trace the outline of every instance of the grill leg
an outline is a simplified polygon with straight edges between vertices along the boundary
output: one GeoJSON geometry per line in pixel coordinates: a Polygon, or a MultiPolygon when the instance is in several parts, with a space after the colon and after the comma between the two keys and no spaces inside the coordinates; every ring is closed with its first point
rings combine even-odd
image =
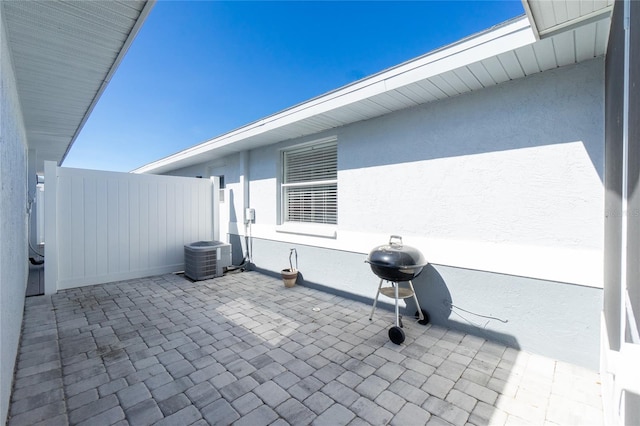
{"type": "Polygon", "coordinates": [[[424,320],[424,316],[422,312],[422,310],[420,306],[411,280],[407,281],[409,282],[410,287],[413,294],[414,301],[415,301],[419,317],[419,320],[422,321],[424,320]]]}
{"type": "Polygon", "coordinates": [[[375,311],[377,302],[383,282],[383,279],[381,279],[379,285],[374,302],[372,308],[371,314],[369,320],[371,321],[375,311]]]}
{"type": "Polygon", "coordinates": [[[395,307],[396,323],[396,327],[401,327],[400,317],[399,312],[399,296],[398,291],[399,283],[394,283],[395,293],[395,307]]]}

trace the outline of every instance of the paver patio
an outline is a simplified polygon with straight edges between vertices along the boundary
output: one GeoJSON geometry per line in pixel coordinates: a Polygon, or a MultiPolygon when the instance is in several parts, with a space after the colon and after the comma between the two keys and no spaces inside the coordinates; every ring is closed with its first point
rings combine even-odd
{"type": "Polygon", "coordinates": [[[517,350],[470,335],[432,325],[422,326],[406,318],[404,323],[407,339],[400,347],[388,341],[387,330],[393,322],[393,313],[379,309],[371,322],[369,305],[300,286],[285,289],[280,280],[251,271],[195,283],[173,274],[62,291],[53,296],[28,297],[8,424],[151,425],[229,424],[246,425],[336,425],[385,424],[403,425],[602,424],[599,374],[572,365],[517,350]]]}

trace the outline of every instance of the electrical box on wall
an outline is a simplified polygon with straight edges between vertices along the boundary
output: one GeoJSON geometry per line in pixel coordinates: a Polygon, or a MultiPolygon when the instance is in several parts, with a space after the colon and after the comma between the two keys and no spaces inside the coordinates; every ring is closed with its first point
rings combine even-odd
{"type": "Polygon", "coordinates": [[[247,208],[245,212],[245,219],[246,223],[255,223],[255,209],[251,208],[247,208]]]}

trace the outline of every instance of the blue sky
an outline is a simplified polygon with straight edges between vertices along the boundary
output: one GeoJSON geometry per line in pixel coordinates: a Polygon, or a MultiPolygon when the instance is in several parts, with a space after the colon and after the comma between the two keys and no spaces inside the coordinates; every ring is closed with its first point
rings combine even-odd
{"type": "Polygon", "coordinates": [[[267,2],[167,1],[159,0],[155,6],[77,139],[63,166],[119,171],[127,171],[197,144],[271,114],[421,55],[524,13],[520,0],[480,1],[343,2],[339,1],[304,2],[267,2]]]}

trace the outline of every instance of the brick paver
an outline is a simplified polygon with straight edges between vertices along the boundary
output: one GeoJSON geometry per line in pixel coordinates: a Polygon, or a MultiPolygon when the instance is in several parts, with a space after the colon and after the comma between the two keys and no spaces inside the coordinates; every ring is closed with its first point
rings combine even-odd
{"type": "Polygon", "coordinates": [[[596,372],[513,349],[481,338],[432,325],[422,326],[405,319],[406,342],[398,347],[387,340],[387,329],[393,324],[393,314],[379,309],[371,322],[368,318],[371,306],[303,287],[285,288],[279,280],[251,271],[194,283],[174,274],[61,291],[56,295],[27,298],[8,425],[54,424],[119,425],[205,425],[209,424],[280,425],[461,424],[603,424],[599,380],[596,372]]]}

